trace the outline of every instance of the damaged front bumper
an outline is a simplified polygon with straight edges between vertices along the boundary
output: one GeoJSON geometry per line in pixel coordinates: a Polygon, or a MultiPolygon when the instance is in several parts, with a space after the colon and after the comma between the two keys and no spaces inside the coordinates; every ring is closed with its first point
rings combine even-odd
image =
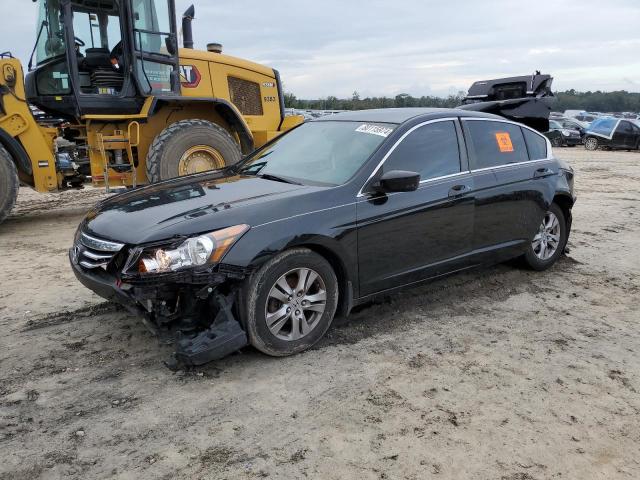
{"type": "Polygon", "coordinates": [[[204,274],[196,274],[188,271],[160,274],[145,278],[132,276],[122,278],[103,268],[88,269],[80,265],[73,248],[69,252],[69,258],[74,274],[82,284],[100,296],[123,306],[133,314],[141,317],[147,327],[165,343],[173,343],[175,347],[174,357],[166,364],[171,368],[195,366],[219,359],[247,345],[248,338],[239,318],[237,302],[240,286],[247,273],[241,269],[217,267],[217,271],[204,274]]]}

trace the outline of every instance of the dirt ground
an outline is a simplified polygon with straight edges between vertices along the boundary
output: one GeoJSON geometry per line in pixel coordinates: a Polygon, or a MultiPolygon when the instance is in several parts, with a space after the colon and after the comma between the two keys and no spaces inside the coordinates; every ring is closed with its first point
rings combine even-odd
{"type": "Polygon", "coordinates": [[[286,359],[271,359],[250,349],[192,372],[171,372],[161,363],[171,351],[156,342],[137,319],[102,301],[76,282],[67,264],[66,251],[83,212],[103,194],[95,190],[48,196],[23,191],[13,215],[0,230],[0,479],[74,478],[169,479],[273,478],[364,479],[640,479],[640,153],[587,152],[580,148],[556,150],[576,168],[577,202],[569,255],[548,272],[534,273],[506,265],[455,276],[391,297],[335,322],[326,339],[314,350],[286,359]]]}

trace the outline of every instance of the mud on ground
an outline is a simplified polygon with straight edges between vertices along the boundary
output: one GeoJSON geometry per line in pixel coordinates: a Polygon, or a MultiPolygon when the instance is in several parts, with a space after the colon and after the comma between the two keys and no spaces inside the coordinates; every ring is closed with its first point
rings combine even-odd
{"type": "Polygon", "coordinates": [[[285,359],[271,359],[250,349],[194,371],[173,373],[162,366],[170,347],[160,346],[137,319],[104,302],[78,284],[67,266],[66,251],[83,212],[103,195],[96,190],[44,196],[22,191],[16,213],[0,228],[0,479],[70,478],[177,478],[468,479],[640,479],[640,153],[585,152],[581,147],[556,151],[576,168],[578,195],[569,255],[548,272],[536,273],[504,265],[456,276],[391,297],[335,322],[326,339],[312,351],[285,359]]]}

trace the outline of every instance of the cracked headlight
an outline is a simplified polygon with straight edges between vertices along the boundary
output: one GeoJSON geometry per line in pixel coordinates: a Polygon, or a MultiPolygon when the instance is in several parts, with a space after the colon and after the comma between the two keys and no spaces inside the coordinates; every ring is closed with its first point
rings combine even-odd
{"type": "Polygon", "coordinates": [[[234,226],[186,239],[183,243],[172,249],[164,248],[152,248],[143,251],[138,261],[138,272],[143,273],[159,273],[170,272],[186,268],[218,263],[233,245],[250,227],[244,224],[234,226]]]}

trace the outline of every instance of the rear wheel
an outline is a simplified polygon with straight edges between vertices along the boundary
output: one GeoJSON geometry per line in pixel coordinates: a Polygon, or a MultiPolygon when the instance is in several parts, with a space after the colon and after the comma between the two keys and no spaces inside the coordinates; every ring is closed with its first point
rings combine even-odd
{"type": "Polygon", "coordinates": [[[595,137],[590,137],[586,139],[584,143],[587,150],[594,151],[598,149],[599,145],[598,141],[595,137]]]}
{"type": "Polygon", "coordinates": [[[565,248],[568,238],[568,231],[564,214],[562,210],[557,204],[553,203],[549,208],[544,217],[537,231],[531,240],[524,257],[525,262],[531,269],[542,271],[552,266],[562,254],[565,248]]]}
{"type": "Polygon", "coordinates": [[[0,223],[8,216],[15,204],[17,198],[19,187],[19,182],[16,167],[11,156],[4,147],[0,145],[0,223]]]}
{"type": "Polygon", "coordinates": [[[286,251],[276,256],[259,269],[249,280],[245,288],[244,300],[245,323],[250,341],[253,346],[264,353],[274,356],[284,356],[297,353],[309,348],[322,338],[332,322],[337,307],[338,297],[338,284],[336,276],[330,264],[321,256],[307,249],[299,248],[286,251]]]}
{"type": "Polygon", "coordinates": [[[220,126],[206,120],[193,119],[176,122],[161,132],[154,140],[149,150],[146,161],[147,175],[150,182],[156,182],[180,176],[216,169],[235,164],[240,160],[242,155],[239,146],[227,130],[220,126]]]}

